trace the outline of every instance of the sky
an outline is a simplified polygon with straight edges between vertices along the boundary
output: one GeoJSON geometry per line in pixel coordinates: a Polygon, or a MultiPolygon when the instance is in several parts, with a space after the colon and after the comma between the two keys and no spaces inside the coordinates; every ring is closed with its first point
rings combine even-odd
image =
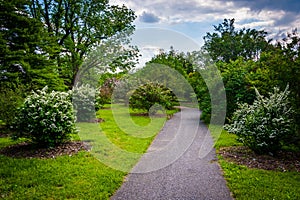
{"type": "Polygon", "coordinates": [[[133,37],[133,43],[137,45],[142,51],[145,60],[150,58],[150,56],[159,52],[159,48],[167,50],[171,46],[180,51],[191,51],[201,47],[204,43],[203,38],[207,32],[213,32],[213,26],[222,23],[224,19],[235,19],[235,25],[236,29],[244,28],[248,28],[267,31],[270,38],[280,38],[285,34],[296,28],[300,31],[300,0],[110,0],[110,4],[115,5],[124,5],[134,11],[137,17],[134,23],[137,30],[133,37]],[[191,45],[190,48],[186,48],[186,44],[191,45]]]}

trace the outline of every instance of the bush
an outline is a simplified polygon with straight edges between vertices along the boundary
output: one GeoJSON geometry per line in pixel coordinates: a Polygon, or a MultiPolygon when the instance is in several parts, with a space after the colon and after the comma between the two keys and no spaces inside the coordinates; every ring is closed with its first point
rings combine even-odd
{"type": "Polygon", "coordinates": [[[20,108],[15,124],[16,132],[13,136],[13,139],[23,138],[27,138],[41,146],[54,146],[60,143],[64,142],[69,139],[71,134],[76,132],[75,124],[75,120],[72,103],[71,102],[71,93],[61,92],[52,91],[51,93],[47,93],[47,86],[41,90],[39,90],[26,98],[23,104],[20,108]]]}
{"type": "Polygon", "coordinates": [[[85,85],[77,86],[73,88],[73,97],[72,99],[78,122],[89,122],[93,119],[95,118],[95,110],[101,108],[100,101],[98,100],[99,96],[99,95],[96,94],[97,90],[91,87],[91,86],[87,84],[85,85]]]}
{"type": "Polygon", "coordinates": [[[23,91],[21,88],[9,89],[11,88],[2,88],[1,86],[0,93],[0,119],[5,125],[8,128],[12,125],[15,118],[18,112],[18,107],[21,107],[23,100],[24,102],[23,91]]]}
{"type": "Polygon", "coordinates": [[[228,131],[237,135],[239,141],[250,148],[257,153],[261,154],[268,153],[275,153],[280,150],[287,140],[292,137],[293,131],[293,122],[292,118],[293,112],[290,105],[288,98],[289,92],[287,87],[284,92],[280,92],[278,88],[274,88],[274,93],[269,93],[269,98],[264,97],[259,94],[256,89],[257,98],[252,105],[245,104],[239,104],[239,109],[233,114],[232,123],[231,125],[226,125],[225,127],[228,131]]]}
{"type": "Polygon", "coordinates": [[[156,83],[149,82],[149,83],[143,85],[134,91],[129,99],[129,105],[131,108],[138,109],[146,110],[147,112],[151,111],[153,112],[149,114],[155,114],[158,110],[154,108],[159,108],[159,106],[155,106],[155,104],[159,104],[160,105],[166,109],[172,109],[174,105],[175,106],[178,101],[175,95],[172,91],[160,84],[156,83]],[[151,109],[149,108],[154,107],[151,109]]]}

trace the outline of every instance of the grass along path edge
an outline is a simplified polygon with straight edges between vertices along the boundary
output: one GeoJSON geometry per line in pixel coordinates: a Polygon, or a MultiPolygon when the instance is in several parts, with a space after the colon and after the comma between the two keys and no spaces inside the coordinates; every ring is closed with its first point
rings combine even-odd
{"type": "Polygon", "coordinates": [[[215,148],[216,148],[219,160],[219,163],[222,169],[229,188],[233,195],[236,200],[262,199],[266,200],[287,199],[291,199],[295,200],[300,199],[300,189],[299,185],[300,181],[300,173],[298,172],[288,171],[284,172],[268,170],[259,169],[255,169],[249,168],[243,165],[240,165],[225,159],[218,153],[221,147],[239,146],[242,145],[235,140],[236,136],[227,132],[228,131],[223,130],[219,138],[217,136],[213,131],[211,133],[215,140],[215,148]]]}

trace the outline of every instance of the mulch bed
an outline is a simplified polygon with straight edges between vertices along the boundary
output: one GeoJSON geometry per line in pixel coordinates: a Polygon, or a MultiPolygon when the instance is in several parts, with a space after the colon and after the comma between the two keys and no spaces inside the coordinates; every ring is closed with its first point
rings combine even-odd
{"type": "Polygon", "coordinates": [[[237,164],[244,165],[250,168],[255,168],[267,170],[282,171],[282,172],[289,171],[295,171],[300,172],[300,152],[295,152],[279,151],[276,157],[269,155],[258,155],[256,154],[248,148],[243,146],[237,146],[235,147],[226,147],[220,148],[219,153],[226,160],[233,162],[237,164]]]}
{"type": "Polygon", "coordinates": [[[0,154],[10,157],[17,158],[54,158],[58,156],[67,155],[71,156],[78,153],[79,151],[84,150],[89,150],[89,146],[85,143],[80,141],[70,141],[72,142],[67,142],[55,147],[56,148],[46,148],[34,146],[33,144],[28,143],[24,142],[19,144],[13,145],[0,149],[0,154]]]}

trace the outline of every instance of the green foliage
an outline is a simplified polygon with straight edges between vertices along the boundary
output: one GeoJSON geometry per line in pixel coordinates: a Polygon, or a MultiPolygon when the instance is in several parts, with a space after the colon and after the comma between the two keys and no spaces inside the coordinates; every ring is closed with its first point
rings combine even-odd
{"type": "Polygon", "coordinates": [[[122,66],[129,59],[131,59],[132,53],[136,50],[122,51],[125,49],[115,45],[114,42],[114,36],[131,34],[134,27],[132,23],[136,17],[133,11],[124,6],[116,6],[109,5],[109,1],[105,0],[50,0],[46,1],[32,1],[32,4],[29,4],[30,16],[44,23],[48,33],[55,41],[60,46],[60,50],[54,58],[57,60],[58,68],[60,75],[65,81],[65,82],[70,88],[74,85],[76,78],[84,60],[90,51],[106,42],[108,42],[109,49],[104,50],[105,57],[112,52],[122,52],[120,55],[114,58],[111,64],[113,69],[116,66],[122,66]]]}
{"type": "Polygon", "coordinates": [[[253,150],[257,153],[275,153],[282,148],[282,147],[292,135],[294,130],[292,116],[293,110],[292,112],[291,106],[288,99],[289,92],[287,86],[284,92],[280,92],[278,88],[274,88],[274,93],[269,93],[269,98],[264,97],[259,94],[257,90],[257,100],[254,101],[253,105],[244,104],[240,104],[238,110],[233,114],[232,123],[231,125],[226,125],[225,127],[228,131],[237,135],[239,141],[253,150]]]}
{"type": "Polygon", "coordinates": [[[2,1],[1,2],[0,22],[1,26],[0,35],[1,35],[0,44],[0,80],[2,83],[6,82],[25,85],[27,91],[44,88],[44,86],[48,85],[50,89],[63,90],[65,89],[63,81],[58,77],[58,73],[55,62],[52,58],[57,53],[57,46],[44,30],[43,23],[30,17],[29,16],[27,8],[29,1],[23,0],[2,1]]]}
{"type": "Polygon", "coordinates": [[[71,94],[64,92],[58,92],[52,91],[51,93],[47,93],[47,86],[41,90],[39,90],[26,98],[23,105],[21,107],[18,115],[15,122],[15,126],[16,132],[13,137],[13,139],[24,138],[28,138],[33,142],[39,145],[54,146],[60,143],[64,142],[70,138],[70,134],[76,132],[75,124],[75,120],[72,103],[71,102],[71,94]]]}
{"type": "MultiPolygon", "coordinates": [[[[187,56],[183,53],[178,53],[171,47],[169,52],[162,52],[151,59],[142,70],[142,78],[153,82],[157,81],[165,83],[167,87],[172,88],[176,88],[176,94],[179,98],[187,100],[191,100],[191,94],[192,92],[186,85],[188,81],[188,75],[194,72],[193,65],[187,58],[187,56]],[[175,70],[179,73],[175,73],[168,68],[175,70]],[[187,82],[182,81],[182,79],[186,79],[187,82]],[[157,66],[159,67],[152,67],[157,66]]],[[[139,73],[139,71],[136,72],[139,73]]]]}
{"type": "Polygon", "coordinates": [[[159,54],[153,57],[148,63],[161,64],[165,65],[176,70],[177,71],[182,75],[185,77],[187,77],[189,73],[193,72],[194,71],[192,63],[187,59],[185,54],[176,52],[172,46],[171,45],[169,52],[162,52],[159,54]]]}
{"type": "Polygon", "coordinates": [[[207,124],[209,124],[211,117],[211,100],[208,88],[203,78],[200,73],[201,72],[195,71],[197,72],[190,73],[188,78],[189,82],[193,88],[196,94],[199,106],[202,112],[200,118],[207,124]]]}
{"type": "Polygon", "coordinates": [[[300,60],[299,50],[300,42],[300,35],[295,31],[292,33],[288,34],[288,37],[283,39],[285,42],[277,44],[272,51],[262,53],[261,57],[257,65],[258,65],[256,73],[251,75],[251,83],[256,87],[260,88],[262,94],[266,94],[271,88],[277,86],[284,90],[286,83],[289,83],[291,94],[291,102],[296,112],[295,115],[296,120],[296,124],[300,124],[300,60]]]}
{"type": "Polygon", "coordinates": [[[18,107],[22,105],[24,99],[23,95],[23,91],[22,88],[19,87],[14,89],[14,90],[7,87],[8,88],[2,87],[0,87],[0,119],[6,126],[8,128],[12,125],[15,118],[18,112],[18,107]]]}
{"type": "Polygon", "coordinates": [[[155,114],[157,111],[158,107],[156,106],[157,104],[161,106],[166,109],[172,109],[174,105],[175,106],[177,102],[177,98],[171,90],[160,84],[150,82],[143,85],[136,89],[130,97],[129,102],[129,106],[132,108],[145,110],[151,114],[155,114]]]}
{"type": "Polygon", "coordinates": [[[208,33],[204,38],[205,43],[203,47],[210,55],[214,61],[219,61],[228,62],[231,60],[235,60],[239,57],[243,57],[245,60],[258,59],[260,52],[264,51],[269,48],[269,43],[266,39],[267,32],[263,31],[258,31],[254,29],[246,29],[244,28],[238,31],[235,29],[234,25],[235,19],[224,19],[224,23],[217,25],[219,26],[214,26],[214,33],[208,33]]]}
{"type": "Polygon", "coordinates": [[[196,94],[199,106],[202,112],[201,114],[201,118],[205,123],[224,124],[224,118],[226,110],[226,98],[224,89],[224,85],[221,77],[215,65],[209,62],[211,61],[199,60],[200,63],[195,63],[198,69],[194,72],[189,74],[188,81],[192,86],[196,94]]]}
{"type": "Polygon", "coordinates": [[[131,94],[133,89],[136,88],[142,84],[142,82],[140,78],[125,75],[117,82],[116,82],[113,93],[113,101],[116,103],[123,103],[126,105],[130,104],[129,103],[129,98],[131,94]]]}
{"type": "Polygon", "coordinates": [[[231,119],[233,113],[238,107],[238,103],[245,103],[252,104],[255,99],[255,93],[254,88],[250,82],[249,76],[253,74],[252,72],[255,67],[255,62],[251,60],[245,62],[242,58],[238,58],[238,59],[234,61],[230,61],[229,63],[224,63],[220,62],[217,64],[219,69],[222,69],[221,75],[223,79],[224,84],[226,93],[227,106],[226,115],[227,119],[231,119]]]}

